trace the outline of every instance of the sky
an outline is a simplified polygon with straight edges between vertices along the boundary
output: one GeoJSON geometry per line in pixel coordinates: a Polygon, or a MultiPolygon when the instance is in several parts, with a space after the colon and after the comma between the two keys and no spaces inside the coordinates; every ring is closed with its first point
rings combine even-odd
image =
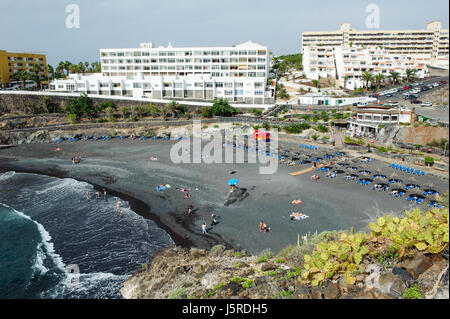
{"type": "Polygon", "coordinates": [[[376,5],[379,10],[379,27],[374,29],[386,30],[393,29],[424,29],[429,21],[441,20],[444,28],[449,28],[449,0],[322,0],[318,1],[290,0],[139,0],[0,0],[0,49],[12,52],[44,52],[47,56],[47,63],[57,65],[60,60],[68,60],[75,64],[82,61],[99,61],[99,48],[137,48],[141,42],[152,42],[156,45],[166,46],[170,43],[175,47],[216,46],[230,46],[250,40],[267,46],[276,55],[298,53],[301,49],[301,32],[306,31],[327,31],[338,30],[342,22],[349,22],[352,28],[363,30],[369,29],[365,21],[374,11],[366,12],[368,5],[376,5]],[[76,5],[79,10],[79,28],[73,28],[75,22],[73,10],[66,11],[71,5],[76,5]]]}

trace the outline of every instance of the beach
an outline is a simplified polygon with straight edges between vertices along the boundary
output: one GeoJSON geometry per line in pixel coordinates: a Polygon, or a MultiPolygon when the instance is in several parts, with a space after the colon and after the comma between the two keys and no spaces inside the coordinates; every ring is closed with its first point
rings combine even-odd
{"type": "MultiPolygon", "coordinates": [[[[280,163],[275,174],[259,175],[260,164],[242,163],[186,163],[174,164],[170,158],[170,150],[177,141],[151,140],[112,139],[107,141],[102,140],[38,144],[24,144],[0,151],[0,171],[26,172],[73,179],[90,183],[98,190],[105,188],[109,194],[128,201],[132,210],[145,218],[153,221],[171,237],[175,244],[189,247],[210,248],[218,243],[237,250],[244,250],[256,255],[269,248],[276,253],[288,245],[297,243],[297,237],[317,232],[337,230],[349,230],[352,226],[357,231],[366,229],[369,222],[386,213],[400,216],[404,210],[415,206],[404,198],[396,198],[385,192],[372,190],[372,184],[364,186],[345,180],[343,173],[332,179],[319,172],[320,179],[316,181],[309,179],[314,172],[293,176],[288,174],[313,166],[309,164],[290,166],[280,163]],[[230,188],[227,183],[232,177],[239,180],[238,187],[245,190],[249,196],[224,207],[230,188]],[[290,220],[289,214],[302,211],[310,217],[301,221],[290,220]],[[266,233],[258,231],[260,219],[270,227],[271,231],[266,233]],[[71,157],[78,154],[84,159],[78,164],[72,164],[71,157]],[[211,226],[211,214],[219,215],[217,224],[211,226]],[[186,199],[185,193],[176,188],[189,188],[190,198],[186,199]],[[201,226],[205,222],[208,226],[208,233],[203,236],[201,226]],[[193,205],[195,211],[191,214],[187,213],[189,205],[193,205]],[[163,184],[169,184],[170,188],[156,190],[163,184]],[[299,199],[303,203],[295,206],[291,201],[299,199]]],[[[394,171],[384,162],[373,160],[369,163],[352,162],[355,166],[390,176],[394,171]]],[[[448,189],[448,182],[429,175],[414,177],[420,185],[433,183],[436,189],[443,191],[448,189]]],[[[297,143],[282,142],[279,150],[290,149],[303,153],[316,154],[312,151],[301,149],[297,143]]],[[[395,171],[405,181],[411,176],[406,173],[395,171]]],[[[320,149],[317,154],[333,151],[320,149]]],[[[79,197],[86,195],[80,191],[79,197]]]]}

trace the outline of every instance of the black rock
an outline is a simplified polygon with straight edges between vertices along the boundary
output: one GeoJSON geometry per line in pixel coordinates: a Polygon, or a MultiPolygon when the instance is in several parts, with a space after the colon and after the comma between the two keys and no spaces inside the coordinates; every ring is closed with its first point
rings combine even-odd
{"type": "Polygon", "coordinates": [[[408,287],[412,286],[414,282],[414,277],[406,270],[402,268],[397,267],[393,267],[392,269],[392,273],[401,279],[405,284],[408,287]]]}

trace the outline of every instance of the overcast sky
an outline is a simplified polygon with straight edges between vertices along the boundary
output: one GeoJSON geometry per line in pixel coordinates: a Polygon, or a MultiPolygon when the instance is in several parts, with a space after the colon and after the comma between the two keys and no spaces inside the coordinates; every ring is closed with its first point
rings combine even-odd
{"type": "Polygon", "coordinates": [[[349,22],[354,29],[366,30],[366,7],[370,4],[377,4],[380,10],[380,29],[424,29],[428,21],[441,20],[445,29],[449,27],[449,0],[322,0],[318,1],[286,0],[121,0],[0,0],[0,49],[16,52],[34,51],[46,53],[48,63],[55,65],[61,60],[68,60],[72,62],[87,61],[99,61],[99,48],[137,48],[141,42],[151,42],[166,46],[170,42],[175,47],[212,46],[229,46],[251,40],[267,46],[276,55],[300,52],[301,36],[302,31],[326,31],[339,29],[342,22],[349,22]],[[80,28],[66,28],[66,7],[71,4],[78,5],[80,12],[80,28]]]}

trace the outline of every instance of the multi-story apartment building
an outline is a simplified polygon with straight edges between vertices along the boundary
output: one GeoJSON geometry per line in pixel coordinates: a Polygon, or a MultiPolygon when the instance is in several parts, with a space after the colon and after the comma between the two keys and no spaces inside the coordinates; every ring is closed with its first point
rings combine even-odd
{"type": "Polygon", "coordinates": [[[343,23],[340,29],[335,31],[307,32],[302,32],[302,52],[304,52],[306,47],[319,45],[326,48],[340,46],[375,46],[385,49],[392,54],[405,54],[421,60],[426,64],[435,66],[449,68],[449,29],[442,29],[442,23],[439,21],[434,21],[427,24],[426,29],[418,30],[357,30],[350,28],[350,23],[343,23]]]}
{"type": "Polygon", "coordinates": [[[46,67],[46,55],[42,54],[26,53],[16,53],[8,52],[4,50],[0,50],[0,84],[4,85],[8,83],[12,80],[14,73],[20,70],[25,71],[32,73],[32,69],[34,64],[38,64],[41,70],[40,75],[43,76],[47,74],[46,67]]]}
{"type": "Polygon", "coordinates": [[[274,99],[274,87],[267,82],[271,59],[267,47],[249,41],[245,43],[230,47],[209,47],[175,48],[170,45],[166,47],[161,46],[155,47],[150,43],[141,43],[140,48],[124,49],[100,49],[100,55],[102,70],[101,74],[84,75],[80,74],[71,74],[69,80],[58,80],[51,83],[50,89],[57,91],[79,91],[94,94],[129,96],[136,97],[145,97],[157,99],[168,98],[178,98],[210,100],[217,98],[224,98],[230,101],[254,104],[272,103],[274,99]]]}
{"type": "MultiPolygon", "coordinates": [[[[341,46],[332,47],[314,46],[306,46],[303,56],[303,67],[307,78],[314,79],[318,79],[322,77],[333,77],[339,80],[339,85],[352,90],[362,87],[366,84],[363,75],[366,70],[374,75],[380,74],[384,75],[385,79],[390,77],[391,72],[397,72],[400,77],[405,77],[407,69],[414,69],[416,78],[423,78],[429,74],[426,65],[423,60],[402,54],[390,54],[388,50],[377,47],[371,47],[365,48],[361,47],[349,46],[345,47],[341,46]]],[[[374,84],[369,82],[369,85],[374,84]]]]}

